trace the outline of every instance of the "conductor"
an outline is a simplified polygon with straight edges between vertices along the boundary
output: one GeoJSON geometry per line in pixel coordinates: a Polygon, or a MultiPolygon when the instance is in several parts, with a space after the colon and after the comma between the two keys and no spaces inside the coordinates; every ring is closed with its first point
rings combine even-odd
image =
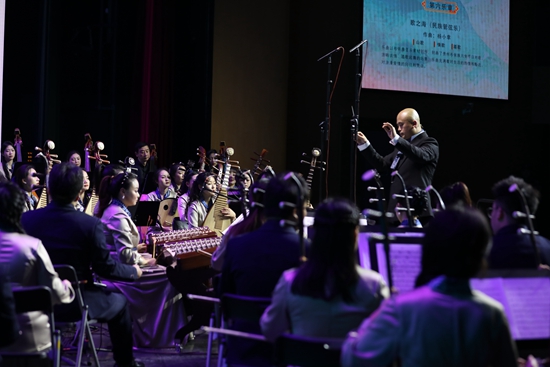
{"type": "MultiPolygon", "coordinates": [[[[423,189],[430,185],[436,168],[439,156],[439,146],[437,140],[428,136],[421,124],[418,112],[410,107],[399,112],[396,119],[397,131],[391,123],[383,122],[382,127],[390,139],[389,143],[395,147],[394,151],[388,155],[382,156],[376,151],[362,132],[358,132],[356,140],[360,152],[373,167],[383,173],[397,171],[403,178],[407,186],[416,186],[423,189]]],[[[393,194],[401,194],[403,190],[402,183],[398,180],[393,179],[390,188],[390,195],[388,207],[388,211],[393,212],[397,200],[393,198],[393,194]]],[[[423,224],[433,216],[431,206],[429,204],[426,210],[418,217],[423,224]]]]}

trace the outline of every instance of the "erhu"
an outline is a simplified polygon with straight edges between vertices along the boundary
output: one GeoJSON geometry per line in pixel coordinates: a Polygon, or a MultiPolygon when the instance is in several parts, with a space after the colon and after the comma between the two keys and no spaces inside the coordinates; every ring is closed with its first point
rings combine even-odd
{"type": "MultiPolygon", "coordinates": [[[[309,189],[311,192],[311,187],[313,180],[313,176],[316,169],[324,171],[325,169],[326,162],[317,160],[321,155],[321,149],[313,147],[311,154],[311,161],[300,160],[300,163],[310,164],[309,170],[306,181],[309,189]]],[[[313,207],[308,199],[305,204],[307,209],[313,209],[313,207]]],[[[307,154],[303,152],[302,156],[307,156],[307,154]]]]}

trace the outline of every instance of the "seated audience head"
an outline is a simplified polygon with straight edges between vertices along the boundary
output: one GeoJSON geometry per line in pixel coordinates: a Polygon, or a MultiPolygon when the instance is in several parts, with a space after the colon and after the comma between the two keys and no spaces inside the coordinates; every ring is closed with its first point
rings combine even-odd
{"type": "Polygon", "coordinates": [[[484,215],[478,210],[462,206],[453,206],[444,211],[438,212],[427,227],[422,247],[422,273],[417,280],[417,285],[422,285],[441,275],[456,278],[470,278],[475,276],[485,264],[485,256],[490,249],[491,237],[489,225],[484,215]]]}
{"type": "Polygon", "coordinates": [[[300,268],[292,285],[292,293],[299,294],[326,300],[330,300],[337,296],[342,296],[345,302],[353,302],[352,286],[360,279],[356,269],[356,247],[360,214],[359,210],[353,203],[346,199],[336,198],[328,198],[317,207],[315,215],[313,239],[309,258],[300,268]]]}
{"type": "Polygon", "coordinates": [[[82,162],[81,157],[78,151],[74,150],[71,150],[67,155],[67,159],[66,161],[71,163],[75,165],[80,167],[82,162]]]}
{"type": "Polygon", "coordinates": [[[512,224],[520,225],[525,223],[525,218],[513,218],[513,212],[518,211],[525,212],[519,192],[510,192],[510,187],[517,184],[517,189],[522,190],[529,208],[530,214],[534,214],[538,208],[540,195],[539,191],[522,179],[514,176],[511,176],[498,182],[493,186],[492,191],[494,197],[494,201],[492,206],[491,221],[491,225],[494,233],[496,233],[502,228],[512,224]]]}
{"type": "Polygon", "coordinates": [[[22,214],[26,203],[26,198],[24,192],[15,184],[11,182],[0,182],[0,230],[6,232],[12,232],[25,233],[20,223],[22,214]]]}
{"type": "MultiPolygon", "coordinates": [[[[413,197],[409,201],[410,208],[412,209],[411,214],[413,218],[417,218],[427,209],[428,203],[428,193],[424,190],[417,187],[407,187],[408,196],[413,197]]],[[[396,216],[399,222],[403,222],[407,217],[407,212],[404,210],[399,210],[399,208],[406,209],[406,205],[405,198],[398,198],[395,211],[396,212],[396,216]]]]}
{"type": "MultiPolygon", "coordinates": [[[[264,198],[264,212],[267,219],[282,219],[293,220],[297,219],[297,215],[296,208],[284,205],[279,205],[284,202],[296,205],[299,198],[303,205],[309,197],[309,191],[306,183],[302,176],[298,174],[295,174],[300,184],[299,188],[297,184],[290,176],[293,172],[286,172],[277,175],[270,180],[266,188],[266,192],[264,198]]],[[[300,209],[305,211],[305,205],[300,209]]]]}
{"type": "Polygon", "coordinates": [[[67,205],[78,199],[79,194],[83,187],[84,180],[83,175],[83,170],[71,163],[67,162],[62,162],[62,163],[54,165],[50,173],[48,183],[48,189],[53,202],[62,205],[67,205]]]}
{"type": "Polygon", "coordinates": [[[472,201],[470,195],[469,190],[466,184],[462,182],[457,182],[453,184],[445,187],[441,190],[440,194],[443,201],[446,207],[449,207],[455,205],[464,205],[472,208],[472,201]]]}
{"type": "Polygon", "coordinates": [[[34,166],[30,164],[24,164],[17,168],[12,178],[12,181],[25,191],[30,193],[33,189],[40,184],[40,180],[34,166]]]}
{"type": "Polygon", "coordinates": [[[135,155],[137,159],[140,163],[141,165],[145,166],[151,157],[149,144],[142,142],[138,142],[135,146],[135,155]]]}
{"type": "Polygon", "coordinates": [[[106,189],[101,191],[99,197],[99,208],[96,216],[101,218],[105,210],[113,200],[117,200],[127,207],[136,205],[139,198],[139,183],[137,179],[137,176],[131,173],[124,172],[118,174],[115,176],[108,176],[104,177],[101,183],[101,187],[106,189]]]}

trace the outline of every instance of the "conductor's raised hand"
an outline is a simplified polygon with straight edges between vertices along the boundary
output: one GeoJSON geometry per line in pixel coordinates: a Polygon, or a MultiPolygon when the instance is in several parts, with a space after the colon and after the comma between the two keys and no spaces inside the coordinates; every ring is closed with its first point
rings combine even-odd
{"type": "Polygon", "coordinates": [[[358,131],[356,137],[356,142],[359,146],[360,145],[367,143],[368,141],[365,135],[360,131],[358,131]]]}
{"type": "Polygon", "coordinates": [[[395,127],[392,124],[388,122],[384,122],[382,126],[382,127],[390,139],[390,140],[394,138],[398,135],[397,134],[395,127]]]}

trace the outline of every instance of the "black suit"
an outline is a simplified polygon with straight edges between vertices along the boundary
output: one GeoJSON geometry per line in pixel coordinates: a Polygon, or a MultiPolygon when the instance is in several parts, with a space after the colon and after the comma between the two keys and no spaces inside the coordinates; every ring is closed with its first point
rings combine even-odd
{"type": "MultiPolygon", "coordinates": [[[[414,186],[424,189],[431,184],[432,180],[437,164],[439,156],[439,146],[437,140],[428,136],[426,131],[417,136],[410,142],[402,138],[399,138],[392,153],[383,157],[370,145],[365,149],[361,153],[373,167],[382,173],[397,170],[404,180],[407,186],[414,186]],[[391,168],[392,164],[400,151],[402,155],[395,168],[391,168]]],[[[393,197],[393,194],[403,194],[402,182],[394,176],[390,188],[388,210],[393,212],[397,202],[393,197]]],[[[428,205],[428,211],[419,216],[432,216],[431,205],[428,205]]]]}
{"type": "Polygon", "coordinates": [[[99,219],[75,210],[72,205],[62,206],[52,202],[45,208],[25,213],[22,218],[22,223],[25,230],[29,235],[40,239],[48,252],[53,264],[68,264],[74,267],[80,280],[87,280],[87,284],[83,289],[83,294],[85,301],[89,307],[89,318],[107,322],[113,346],[113,353],[115,361],[120,365],[129,363],[133,360],[132,345],[132,326],[125,298],[122,294],[108,292],[94,286],[92,271],[102,277],[123,280],[132,280],[137,278],[137,272],[134,267],[117,262],[111,258],[109,251],[106,247],[102,223],[99,219]]]}

